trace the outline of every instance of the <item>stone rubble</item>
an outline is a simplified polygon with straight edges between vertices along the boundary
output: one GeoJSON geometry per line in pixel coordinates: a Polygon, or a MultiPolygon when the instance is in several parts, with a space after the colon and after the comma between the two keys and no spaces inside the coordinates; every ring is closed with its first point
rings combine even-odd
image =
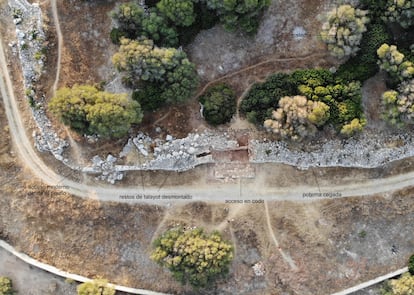
{"type": "Polygon", "coordinates": [[[257,276],[264,276],[265,274],[265,269],[264,265],[262,261],[260,261],[258,262],[252,266],[253,271],[256,277],[257,276]]]}
{"type": "Polygon", "coordinates": [[[42,55],[43,43],[45,40],[45,35],[43,31],[42,13],[37,3],[30,4],[25,0],[10,0],[8,4],[12,11],[16,28],[17,44],[13,43],[9,45],[18,52],[21,63],[26,94],[27,99],[31,106],[33,117],[38,127],[38,131],[33,133],[36,148],[41,152],[51,152],[57,160],[69,165],[72,169],[77,165],[70,165],[68,160],[62,156],[64,149],[69,144],[57,136],[52,127],[52,125],[46,115],[43,105],[45,103],[44,96],[38,96],[35,92],[34,84],[38,81],[42,72],[44,63],[42,55]]]}
{"type": "Polygon", "coordinates": [[[408,131],[403,133],[393,134],[381,134],[377,132],[373,132],[365,131],[357,138],[327,140],[317,145],[313,151],[301,151],[289,149],[288,144],[282,141],[270,142],[263,142],[256,140],[250,141],[251,155],[251,162],[256,163],[266,163],[273,162],[282,163],[295,166],[302,169],[307,169],[311,167],[349,167],[372,168],[379,167],[393,161],[399,160],[409,157],[414,156],[414,133],[408,131]]]}

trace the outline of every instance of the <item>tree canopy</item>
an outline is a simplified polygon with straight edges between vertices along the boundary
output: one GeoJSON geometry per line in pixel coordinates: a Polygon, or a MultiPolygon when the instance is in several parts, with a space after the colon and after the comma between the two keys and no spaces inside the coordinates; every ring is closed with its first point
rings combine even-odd
{"type": "Polygon", "coordinates": [[[123,38],[121,44],[119,51],[113,57],[113,62],[118,70],[125,73],[124,79],[126,83],[134,88],[144,87],[146,82],[153,83],[157,83],[162,91],[161,95],[164,101],[168,103],[174,103],[186,101],[191,96],[198,85],[198,78],[195,67],[188,59],[185,53],[181,50],[173,48],[160,48],[154,45],[152,40],[145,39],[140,41],[123,38]]]}
{"type": "MultiPolygon", "coordinates": [[[[255,84],[243,100],[240,107],[240,111],[245,114],[247,119],[256,124],[261,124],[270,119],[266,124],[268,130],[287,129],[282,125],[276,128],[274,122],[270,124],[272,120],[274,121],[275,110],[280,109],[280,100],[282,97],[303,96],[308,100],[312,102],[321,102],[329,107],[329,116],[327,120],[322,120],[316,125],[319,127],[326,124],[332,124],[340,130],[345,124],[350,124],[353,119],[357,118],[362,125],[364,124],[361,100],[361,84],[355,81],[347,82],[337,78],[334,74],[327,70],[321,69],[306,69],[304,70],[297,70],[289,74],[278,73],[271,76],[263,83],[255,84]]],[[[317,108],[318,112],[310,117],[317,121],[324,112],[319,112],[325,108],[317,108]]],[[[304,134],[311,134],[314,128],[302,128],[304,134]]],[[[359,130],[356,127],[352,130],[359,130]]],[[[291,134],[296,134],[292,130],[291,134]]]]}
{"type": "Polygon", "coordinates": [[[260,17],[266,7],[270,5],[270,0],[206,0],[207,6],[211,9],[215,10],[219,16],[222,23],[225,28],[230,31],[234,31],[239,28],[245,32],[250,34],[255,33],[259,25],[260,17]]]}
{"type": "Polygon", "coordinates": [[[328,46],[328,48],[334,56],[341,58],[353,55],[359,50],[359,45],[361,41],[363,34],[366,30],[366,25],[369,21],[369,18],[367,17],[368,11],[357,9],[348,4],[345,4],[335,8],[327,14],[327,21],[323,24],[321,34],[320,32],[321,38],[328,46]]]}
{"type": "Polygon", "coordinates": [[[398,279],[389,280],[387,284],[384,289],[381,290],[382,295],[414,295],[414,276],[410,275],[410,273],[405,273],[398,279]]]}
{"type": "Polygon", "coordinates": [[[230,121],[236,111],[236,99],[234,91],[228,86],[224,84],[219,84],[208,89],[204,95],[199,98],[200,102],[204,105],[203,115],[207,122],[212,125],[218,125],[226,123],[230,121]]]}
{"type": "Polygon", "coordinates": [[[157,7],[161,13],[165,15],[176,25],[181,26],[186,26],[184,27],[190,26],[194,23],[196,16],[194,11],[194,7],[193,0],[182,0],[178,1],[174,0],[161,0],[157,3],[157,7]]]}
{"type": "Polygon", "coordinates": [[[77,295],[115,295],[115,290],[113,287],[109,286],[107,281],[102,279],[97,279],[92,281],[91,281],[80,284],[77,288],[77,295]]]}
{"type": "Polygon", "coordinates": [[[151,259],[170,270],[175,278],[182,283],[188,282],[195,287],[205,287],[212,283],[217,278],[227,274],[229,265],[233,258],[233,247],[222,239],[221,235],[217,231],[207,235],[202,229],[198,228],[184,231],[182,228],[168,230],[162,234],[154,243],[155,248],[151,255],[151,259]]]}
{"type": "Polygon", "coordinates": [[[98,90],[96,87],[88,85],[76,85],[71,88],[65,87],[59,89],[49,103],[49,108],[52,113],[59,117],[64,124],[69,126],[74,130],[83,134],[96,134],[104,138],[117,137],[122,137],[127,133],[132,124],[141,122],[143,116],[141,110],[140,105],[136,102],[128,98],[127,94],[114,94],[98,90]]]}
{"type": "Polygon", "coordinates": [[[414,22],[414,1],[410,0],[397,0],[399,1],[391,0],[386,0],[386,3],[384,11],[385,12],[383,18],[385,21],[398,23],[404,28],[406,29],[411,26],[414,22]]]}
{"type": "Polygon", "coordinates": [[[395,82],[401,82],[412,78],[414,74],[414,66],[412,62],[406,59],[404,54],[399,51],[395,45],[382,44],[377,50],[378,58],[379,58],[378,63],[381,69],[387,72],[390,76],[395,82]]]}
{"type": "Polygon", "coordinates": [[[0,295],[14,295],[15,293],[13,289],[12,283],[11,279],[10,279],[6,277],[0,277],[0,295]]]}
{"type": "Polygon", "coordinates": [[[270,131],[280,135],[283,138],[291,139],[297,141],[309,136],[312,136],[316,132],[317,126],[322,126],[329,118],[329,106],[328,106],[322,102],[318,102],[309,100],[304,96],[295,96],[291,97],[285,96],[279,102],[279,108],[272,113],[272,119],[269,119],[264,122],[264,127],[270,131]]]}

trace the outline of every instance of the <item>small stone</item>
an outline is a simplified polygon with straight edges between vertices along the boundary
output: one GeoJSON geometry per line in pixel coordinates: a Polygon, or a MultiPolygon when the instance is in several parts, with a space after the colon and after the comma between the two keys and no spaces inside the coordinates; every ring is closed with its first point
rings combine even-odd
{"type": "Polygon", "coordinates": [[[194,154],[196,151],[194,147],[191,147],[187,149],[187,152],[190,154],[194,154]]]}
{"type": "Polygon", "coordinates": [[[110,154],[108,154],[106,161],[110,163],[112,163],[116,162],[117,158],[113,156],[110,154]]]}
{"type": "Polygon", "coordinates": [[[174,138],[170,135],[167,135],[166,137],[166,141],[172,141],[173,139],[174,138]]]}

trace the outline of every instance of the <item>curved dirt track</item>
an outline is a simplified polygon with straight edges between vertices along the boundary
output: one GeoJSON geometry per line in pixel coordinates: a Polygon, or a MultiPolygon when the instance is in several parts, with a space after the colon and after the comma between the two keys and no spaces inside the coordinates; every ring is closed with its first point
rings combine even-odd
{"type": "MultiPolygon", "coordinates": [[[[223,199],[234,197],[245,199],[289,200],[304,201],[302,193],[317,192],[340,192],[342,197],[371,195],[404,188],[414,184],[414,172],[399,175],[382,179],[376,179],[361,183],[346,185],[338,185],[318,188],[313,186],[296,186],[288,188],[270,187],[255,183],[243,186],[243,195],[239,196],[239,184],[219,184],[213,186],[206,182],[193,185],[183,185],[171,187],[147,187],[143,189],[138,187],[129,187],[80,184],[65,178],[57,174],[43,162],[36,152],[25,131],[25,126],[22,121],[9,74],[2,41],[0,37],[0,65],[1,71],[0,88],[11,133],[16,150],[19,154],[21,162],[40,180],[50,185],[63,185],[68,187],[68,192],[77,196],[98,199],[104,201],[111,201],[130,202],[130,200],[120,198],[121,195],[135,195],[139,194],[152,195],[189,195],[195,200],[223,201],[223,199]]],[[[165,203],[165,201],[148,199],[141,201],[155,203],[165,203]]]]}
{"type": "Polygon", "coordinates": [[[58,87],[59,80],[61,68],[62,47],[63,45],[63,38],[60,26],[59,18],[57,9],[57,5],[56,0],[51,0],[52,15],[53,15],[54,22],[56,29],[57,39],[58,55],[56,67],[56,74],[53,86],[53,93],[55,93],[58,87]]]}

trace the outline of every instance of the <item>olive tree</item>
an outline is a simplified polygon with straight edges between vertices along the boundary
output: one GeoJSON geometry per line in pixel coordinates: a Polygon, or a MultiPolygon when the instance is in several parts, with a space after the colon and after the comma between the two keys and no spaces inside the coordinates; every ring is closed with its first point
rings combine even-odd
{"type": "Polygon", "coordinates": [[[398,88],[398,91],[392,90],[385,92],[382,97],[385,108],[385,118],[392,124],[398,126],[403,123],[407,123],[409,124],[414,122],[414,80],[409,80],[401,83],[398,88]]]}
{"type": "Polygon", "coordinates": [[[80,284],[77,288],[77,295],[115,295],[115,289],[111,286],[110,286],[106,280],[101,279],[97,279],[92,281],[91,281],[80,284]]]}
{"type": "Polygon", "coordinates": [[[157,3],[157,7],[161,13],[167,16],[171,20],[173,24],[180,26],[184,26],[185,27],[190,26],[194,23],[196,15],[195,16],[193,0],[179,0],[181,1],[173,0],[162,0],[157,3]]]}
{"type": "Polygon", "coordinates": [[[198,77],[194,64],[189,61],[185,53],[181,50],[174,48],[160,48],[154,45],[152,40],[145,39],[143,40],[133,40],[122,38],[119,51],[113,57],[112,61],[118,70],[125,73],[124,80],[129,85],[135,88],[139,88],[148,83],[157,83],[162,91],[162,97],[165,102],[172,103],[182,102],[189,99],[198,85],[198,77]]]}
{"type": "Polygon", "coordinates": [[[300,140],[306,137],[311,136],[315,133],[318,126],[322,126],[329,118],[329,106],[322,102],[309,100],[304,96],[295,96],[291,97],[287,96],[279,100],[279,108],[272,113],[272,119],[266,120],[264,123],[264,127],[271,132],[278,134],[284,138],[288,138],[294,140],[300,140]]]}
{"type": "Polygon", "coordinates": [[[207,90],[205,94],[199,98],[204,107],[203,111],[203,115],[207,122],[213,125],[217,125],[226,123],[230,121],[236,111],[236,99],[234,91],[231,88],[224,84],[219,84],[207,90]]]}
{"type": "Polygon", "coordinates": [[[406,29],[412,25],[414,21],[414,1],[410,0],[387,0],[386,2],[384,14],[383,18],[385,21],[398,23],[404,28],[406,29]]]}
{"type": "Polygon", "coordinates": [[[182,283],[188,282],[195,287],[205,287],[212,283],[217,278],[224,275],[228,272],[228,268],[233,258],[233,247],[222,239],[221,235],[217,231],[207,235],[202,229],[198,228],[190,230],[185,230],[179,228],[169,230],[162,234],[154,243],[155,248],[151,255],[151,259],[170,270],[175,278],[182,283]]]}
{"type": "Polygon", "coordinates": [[[206,0],[207,6],[215,11],[219,15],[220,19],[223,24],[224,28],[230,31],[233,31],[239,28],[248,33],[255,33],[259,25],[260,17],[266,7],[270,5],[270,0],[206,0]]]}
{"type": "Polygon", "coordinates": [[[139,104],[128,97],[127,94],[114,94],[99,90],[95,87],[90,85],[76,85],[71,88],[65,87],[59,89],[49,103],[49,110],[58,117],[64,124],[69,126],[77,132],[84,134],[95,134],[105,138],[115,138],[124,136],[128,131],[132,124],[141,122],[143,115],[139,104]]]}
{"type": "Polygon", "coordinates": [[[0,277],[0,295],[14,295],[15,293],[13,289],[12,283],[11,279],[10,279],[6,277],[0,277]]]}
{"type": "Polygon", "coordinates": [[[378,48],[377,53],[379,59],[378,63],[381,69],[387,72],[391,77],[393,79],[400,82],[412,78],[414,74],[414,67],[413,63],[405,58],[404,54],[398,51],[397,46],[384,43],[378,48]]]}
{"type": "Polygon", "coordinates": [[[357,9],[348,4],[345,4],[333,9],[332,11],[328,12],[326,21],[323,25],[320,35],[322,40],[327,44],[331,54],[339,58],[347,57],[355,54],[359,49],[359,45],[361,41],[363,34],[366,30],[366,25],[369,21],[369,18],[367,17],[368,11],[357,9]]]}

